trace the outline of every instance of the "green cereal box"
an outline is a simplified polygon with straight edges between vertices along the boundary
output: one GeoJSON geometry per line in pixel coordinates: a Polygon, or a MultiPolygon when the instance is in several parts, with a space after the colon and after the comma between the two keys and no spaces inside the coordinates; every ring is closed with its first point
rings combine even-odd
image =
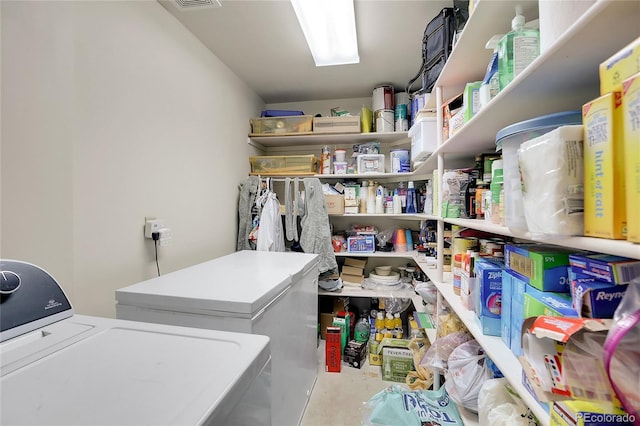
{"type": "Polygon", "coordinates": [[[624,152],[624,146],[622,136],[622,92],[614,91],[585,104],[582,109],[584,130],[584,157],[585,161],[584,170],[584,232],[586,236],[614,239],[626,239],[626,222],[624,152]]]}

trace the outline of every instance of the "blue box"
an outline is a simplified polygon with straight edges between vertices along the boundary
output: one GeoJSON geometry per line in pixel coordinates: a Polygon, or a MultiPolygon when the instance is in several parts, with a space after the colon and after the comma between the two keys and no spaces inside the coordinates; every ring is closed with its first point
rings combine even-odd
{"type": "Polygon", "coordinates": [[[548,291],[570,293],[568,278],[569,257],[570,251],[561,249],[557,247],[534,244],[506,244],[505,249],[505,263],[506,269],[513,272],[515,276],[532,286],[542,291],[548,291]]]}
{"type": "Polygon", "coordinates": [[[595,318],[612,318],[615,311],[623,297],[627,289],[627,285],[618,285],[606,282],[599,281],[591,276],[581,273],[582,269],[576,270],[570,267],[569,276],[571,283],[572,306],[582,317],[595,318]]]}
{"type": "Polygon", "coordinates": [[[515,356],[519,356],[523,354],[521,345],[522,337],[522,327],[524,323],[524,300],[527,284],[512,273],[507,271],[502,274],[508,274],[510,277],[512,285],[511,312],[510,345],[511,351],[515,356]]]}
{"type": "Polygon", "coordinates": [[[578,271],[595,278],[600,281],[616,284],[626,284],[636,277],[640,276],[640,260],[636,260],[624,257],[604,254],[572,254],[569,258],[570,264],[574,271],[578,271]]]}
{"type": "Polygon", "coordinates": [[[477,289],[479,296],[478,300],[479,304],[476,308],[476,312],[480,320],[482,333],[486,335],[497,336],[501,335],[502,290],[502,276],[504,265],[502,262],[479,258],[475,264],[475,272],[478,284],[477,289]]]}
{"type": "Polygon", "coordinates": [[[511,336],[511,310],[513,289],[513,285],[511,275],[505,271],[502,275],[502,293],[501,332],[501,337],[506,346],[510,348],[511,336]]]}
{"type": "Polygon", "coordinates": [[[347,251],[351,253],[375,253],[375,236],[371,235],[362,235],[360,236],[352,236],[348,237],[347,242],[347,251]]]}
{"type": "Polygon", "coordinates": [[[530,285],[527,285],[524,301],[524,317],[550,316],[573,317],[577,317],[579,313],[573,308],[570,294],[545,291],[541,291],[530,285]]]}

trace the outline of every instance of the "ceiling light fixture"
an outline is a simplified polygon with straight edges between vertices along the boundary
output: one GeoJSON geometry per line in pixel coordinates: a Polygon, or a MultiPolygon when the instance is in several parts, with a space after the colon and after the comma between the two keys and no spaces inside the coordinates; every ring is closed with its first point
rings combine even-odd
{"type": "Polygon", "coordinates": [[[316,66],[324,66],[359,63],[359,59],[357,41],[353,0],[290,0],[302,29],[315,62],[316,66]]]}

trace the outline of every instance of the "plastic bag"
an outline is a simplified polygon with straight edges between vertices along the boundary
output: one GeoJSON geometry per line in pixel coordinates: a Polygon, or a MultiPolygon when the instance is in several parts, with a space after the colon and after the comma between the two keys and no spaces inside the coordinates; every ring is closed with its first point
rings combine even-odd
{"type": "Polygon", "coordinates": [[[420,365],[429,368],[433,368],[445,371],[448,365],[448,360],[453,350],[462,344],[472,339],[472,335],[467,332],[457,332],[436,339],[427,351],[425,355],[420,362],[420,365]]]}
{"type": "Polygon", "coordinates": [[[640,381],[640,339],[640,277],[637,277],[628,284],[627,290],[614,315],[613,326],[609,331],[604,346],[604,364],[611,383],[624,408],[634,418],[634,425],[640,425],[640,393],[637,388],[640,381]]]}
{"type": "Polygon", "coordinates": [[[362,409],[362,424],[366,426],[418,426],[432,424],[454,426],[458,425],[462,426],[463,422],[456,406],[451,400],[443,387],[436,391],[424,390],[409,391],[399,386],[393,385],[376,394],[365,403],[362,409]]]}
{"type": "Polygon", "coordinates": [[[458,404],[474,412],[478,412],[478,396],[483,383],[487,380],[493,377],[491,372],[485,364],[485,354],[483,349],[477,341],[472,340],[462,344],[453,350],[448,359],[448,369],[445,376],[446,377],[445,386],[451,398],[458,404]]]}
{"type": "Polygon", "coordinates": [[[482,386],[478,398],[478,423],[482,426],[533,426],[537,424],[534,417],[531,412],[517,395],[509,388],[508,381],[504,378],[487,380],[482,386]]]}

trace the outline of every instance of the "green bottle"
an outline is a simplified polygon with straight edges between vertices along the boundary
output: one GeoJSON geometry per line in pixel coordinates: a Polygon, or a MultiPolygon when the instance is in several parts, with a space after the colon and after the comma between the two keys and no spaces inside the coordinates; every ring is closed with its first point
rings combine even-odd
{"type": "Polygon", "coordinates": [[[499,43],[498,50],[498,67],[500,90],[502,90],[531,63],[539,56],[539,31],[536,29],[525,28],[525,20],[520,6],[516,6],[516,15],[512,21],[512,31],[503,36],[499,43]]]}

